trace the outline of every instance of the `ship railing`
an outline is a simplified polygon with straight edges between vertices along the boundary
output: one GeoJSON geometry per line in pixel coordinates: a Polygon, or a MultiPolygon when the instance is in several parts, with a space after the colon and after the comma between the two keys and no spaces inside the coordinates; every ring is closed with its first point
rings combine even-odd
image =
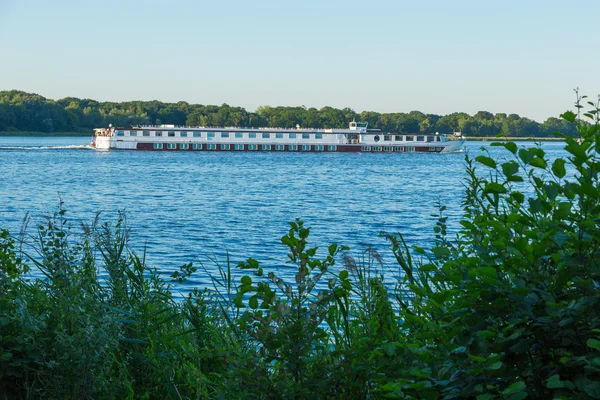
{"type": "Polygon", "coordinates": [[[339,133],[339,131],[350,133],[362,132],[362,129],[354,130],[339,128],[341,129],[333,128],[318,128],[314,129],[298,127],[287,128],[281,127],[254,127],[232,126],[198,126],[176,125],[171,126],[157,125],[132,125],[132,129],[140,130],[147,129],[213,129],[250,130],[283,131],[294,131],[308,133],[339,133]]]}

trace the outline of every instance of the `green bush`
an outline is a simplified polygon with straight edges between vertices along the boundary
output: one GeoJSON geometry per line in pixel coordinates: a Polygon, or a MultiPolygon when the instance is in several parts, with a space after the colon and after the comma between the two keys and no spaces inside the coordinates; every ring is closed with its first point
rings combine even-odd
{"type": "Polygon", "coordinates": [[[467,161],[467,178],[460,231],[455,238],[448,238],[444,206],[440,206],[434,231],[436,244],[429,250],[409,247],[400,234],[386,234],[402,277],[395,283],[377,271],[382,258],[371,248],[354,260],[343,246],[332,244],[322,254],[308,243],[310,231],[300,219],[293,222],[281,241],[289,250],[289,262],[296,270],[290,283],[251,258],[237,267],[252,272],[235,283],[229,262],[217,266],[213,289],[196,289],[185,297],[175,296],[176,288],[198,270],[187,263],[167,281],[128,247],[129,234],[123,214],[114,226],[93,222],[76,238],[61,208],[37,229],[35,252],[25,253],[5,229],[0,232],[0,398],[189,399],[280,399],[354,399],[377,398],[434,399],[600,399],[600,141],[598,104],[591,104],[590,113],[565,113],[562,118],[577,125],[581,139],[565,138],[567,158],[551,160],[541,147],[521,148],[510,142],[492,144],[504,147],[510,160],[501,162],[483,154],[467,161]],[[42,277],[31,280],[29,270],[42,277]],[[335,264],[342,257],[343,267],[335,264]]]}

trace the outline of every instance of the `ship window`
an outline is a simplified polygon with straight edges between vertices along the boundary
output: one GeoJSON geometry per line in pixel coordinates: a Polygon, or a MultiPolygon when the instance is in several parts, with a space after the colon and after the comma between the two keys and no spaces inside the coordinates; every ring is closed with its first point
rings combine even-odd
{"type": "Polygon", "coordinates": [[[414,150],[415,148],[410,146],[408,147],[406,147],[406,152],[414,152],[414,150]]]}
{"type": "Polygon", "coordinates": [[[296,139],[296,134],[294,133],[290,133],[289,135],[289,139],[296,139]]]}
{"type": "Polygon", "coordinates": [[[270,138],[270,133],[262,133],[262,138],[270,138]]]}
{"type": "Polygon", "coordinates": [[[207,144],[207,149],[210,150],[216,150],[216,144],[207,144]]]}
{"type": "Polygon", "coordinates": [[[153,146],[154,149],[161,149],[163,148],[163,144],[161,143],[154,143],[153,146]]]}
{"type": "Polygon", "coordinates": [[[276,149],[277,151],[281,151],[285,150],[285,145],[276,145],[276,149]]]}
{"type": "Polygon", "coordinates": [[[276,133],[276,138],[279,139],[283,139],[283,134],[281,133],[276,133]]]}
{"type": "Polygon", "coordinates": [[[250,132],[248,135],[248,137],[252,139],[256,138],[256,133],[254,132],[250,132]]]}
{"type": "Polygon", "coordinates": [[[324,150],[324,146],[322,145],[315,145],[314,148],[315,146],[315,151],[322,151],[324,150]]]}
{"type": "Polygon", "coordinates": [[[395,136],[395,141],[402,141],[402,136],[398,135],[395,136]]]}
{"type": "Polygon", "coordinates": [[[222,132],[221,134],[221,138],[229,138],[229,132],[222,132]]]}
{"type": "Polygon", "coordinates": [[[188,136],[187,132],[180,132],[179,136],[182,137],[186,137],[188,136]]]}
{"type": "Polygon", "coordinates": [[[417,141],[420,142],[425,141],[425,137],[423,136],[417,136],[417,141]]]}
{"type": "Polygon", "coordinates": [[[118,136],[124,136],[124,131],[118,130],[116,132],[117,137],[118,136]]]}
{"type": "Polygon", "coordinates": [[[248,149],[254,151],[258,149],[258,145],[256,144],[250,144],[249,146],[248,144],[248,149]]]}
{"type": "Polygon", "coordinates": [[[310,139],[310,135],[306,133],[302,134],[302,139],[310,139]]]}
{"type": "Polygon", "coordinates": [[[167,149],[175,149],[177,148],[177,144],[173,143],[168,143],[167,145],[167,149]]]}
{"type": "Polygon", "coordinates": [[[239,132],[236,132],[235,134],[235,138],[240,139],[238,138],[243,138],[243,133],[239,132]]]}
{"type": "Polygon", "coordinates": [[[244,144],[235,144],[235,150],[244,150],[244,144]]]}
{"type": "Polygon", "coordinates": [[[262,146],[262,150],[271,150],[271,145],[265,144],[263,145],[262,146]]]}
{"type": "Polygon", "coordinates": [[[211,139],[215,137],[215,133],[213,132],[208,132],[207,135],[208,138],[211,139]]]}
{"type": "Polygon", "coordinates": [[[432,142],[434,141],[434,137],[432,136],[427,136],[427,142],[432,142]]]}
{"type": "Polygon", "coordinates": [[[155,136],[159,137],[162,136],[162,132],[158,131],[156,131],[155,134],[155,136]]]}
{"type": "Polygon", "coordinates": [[[192,148],[195,150],[201,150],[202,148],[202,144],[195,143],[192,148]]]}
{"type": "Polygon", "coordinates": [[[410,135],[406,136],[406,141],[415,141],[415,137],[413,135],[410,135]]]}
{"type": "Polygon", "coordinates": [[[186,144],[180,144],[180,149],[186,150],[189,149],[189,144],[185,143],[186,144]]]}
{"type": "Polygon", "coordinates": [[[430,147],[428,148],[429,152],[435,152],[436,150],[436,148],[434,147],[430,147]]]}
{"type": "Polygon", "coordinates": [[[201,137],[201,132],[193,132],[193,136],[196,137],[201,137]]]}
{"type": "Polygon", "coordinates": [[[337,146],[333,145],[329,145],[331,146],[328,146],[328,151],[337,151],[337,146]]]}
{"type": "Polygon", "coordinates": [[[393,151],[393,147],[391,146],[385,146],[384,149],[384,151],[389,152],[393,151]]]}
{"type": "Polygon", "coordinates": [[[381,151],[381,146],[373,146],[373,151],[381,151]]]}
{"type": "Polygon", "coordinates": [[[375,135],[374,137],[374,141],[377,142],[381,141],[380,140],[380,136],[379,135],[375,135]]]}
{"type": "Polygon", "coordinates": [[[230,144],[221,144],[221,150],[230,150],[230,144]]]}
{"type": "Polygon", "coordinates": [[[323,139],[323,135],[321,134],[315,134],[315,139],[323,139]]]}
{"type": "Polygon", "coordinates": [[[364,146],[362,149],[363,151],[370,152],[371,150],[371,146],[364,146]]]}
{"type": "Polygon", "coordinates": [[[392,140],[391,135],[384,135],[384,141],[390,141],[392,140]]]}
{"type": "Polygon", "coordinates": [[[310,151],[311,149],[311,145],[302,145],[302,150],[305,151],[310,151]]]}
{"type": "Polygon", "coordinates": [[[168,137],[175,137],[175,132],[173,131],[169,131],[168,133],[168,137]]]}
{"type": "Polygon", "coordinates": [[[137,136],[137,131],[130,131],[129,136],[137,136]]]}
{"type": "Polygon", "coordinates": [[[143,132],[143,136],[150,136],[150,132],[148,130],[144,130],[143,132]]]}
{"type": "Polygon", "coordinates": [[[297,145],[289,145],[288,148],[288,150],[293,151],[297,151],[297,147],[298,149],[297,145]]]}

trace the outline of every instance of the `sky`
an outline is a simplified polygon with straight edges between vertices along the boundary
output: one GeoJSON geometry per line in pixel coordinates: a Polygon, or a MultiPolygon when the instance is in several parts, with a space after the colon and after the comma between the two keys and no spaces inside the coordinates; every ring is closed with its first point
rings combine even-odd
{"type": "Polygon", "coordinates": [[[574,87],[595,100],[600,92],[600,53],[598,49],[600,0],[441,1],[429,0],[342,0],[210,0],[144,0],[0,0],[0,90],[22,90],[53,99],[68,97],[90,98],[101,101],[153,100],[240,106],[252,112],[259,106],[349,107],[356,111],[407,112],[414,110],[441,115],[457,112],[515,113],[541,122],[574,107],[574,87]]]}

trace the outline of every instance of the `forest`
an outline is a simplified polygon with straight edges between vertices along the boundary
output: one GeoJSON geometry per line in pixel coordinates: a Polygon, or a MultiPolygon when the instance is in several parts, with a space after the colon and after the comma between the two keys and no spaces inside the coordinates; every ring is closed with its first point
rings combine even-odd
{"type": "Polygon", "coordinates": [[[259,106],[255,112],[250,112],[241,107],[234,107],[227,104],[215,105],[190,104],[186,102],[168,103],[157,101],[100,102],[95,100],[70,97],[54,100],[32,93],[13,90],[0,92],[0,133],[36,132],[54,134],[65,132],[90,132],[94,128],[111,125],[123,127],[142,124],[158,125],[167,124],[194,126],[294,127],[298,126],[316,128],[343,128],[352,120],[369,122],[369,128],[379,129],[385,132],[412,133],[424,133],[437,132],[444,134],[460,131],[464,136],[479,137],[551,137],[555,131],[568,136],[575,136],[576,125],[563,119],[551,117],[542,123],[515,114],[495,113],[480,111],[472,115],[462,112],[456,112],[444,116],[416,111],[392,113],[380,113],[373,111],[357,112],[349,108],[338,109],[331,107],[315,108],[280,106],[259,106]]]}

